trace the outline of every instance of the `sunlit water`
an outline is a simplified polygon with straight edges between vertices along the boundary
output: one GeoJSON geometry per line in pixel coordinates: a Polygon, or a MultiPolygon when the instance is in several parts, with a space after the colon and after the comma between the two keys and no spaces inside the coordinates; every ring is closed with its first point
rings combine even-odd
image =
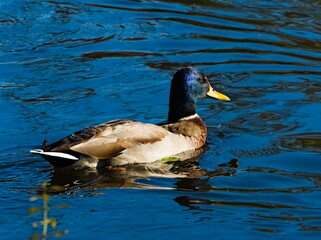
{"type": "Polygon", "coordinates": [[[127,1],[41,1],[13,0],[0,2],[0,105],[1,109],[0,130],[1,206],[0,239],[28,239],[32,234],[41,233],[41,228],[33,229],[31,224],[42,219],[41,213],[26,215],[31,206],[42,207],[41,200],[29,201],[37,192],[43,182],[65,186],[67,190],[53,193],[48,205],[67,204],[70,208],[51,208],[48,215],[59,223],[55,230],[69,230],[61,239],[266,239],[319,239],[321,232],[321,69],[321,9],[320,2],[312,0],[264,1],[194,1],[127,1]],[[169,87],[172,74],[183,66],[194,66],[204,71],[217,89],[231,97],[232,102],[221,102],[210,99],[199,100],[198,113],[205,121],[208,128],[208,142],[206,151],[183,163],[164,164],[144,168],[138,167],[71,172],[54,170],[40,157],[29,154],[29,149],[39,147],[45,137],[51,142],[82,128],[114,119],[133,119],[156,124],[166,119],[169,87]]]}

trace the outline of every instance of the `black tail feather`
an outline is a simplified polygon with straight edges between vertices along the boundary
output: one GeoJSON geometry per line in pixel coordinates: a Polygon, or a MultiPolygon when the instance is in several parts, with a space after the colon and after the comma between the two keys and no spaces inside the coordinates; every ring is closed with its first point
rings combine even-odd
{"type": "Polygon", "coordinates": [[[68,159],[63,159],[58,157],[45,155],[41,155],[44,159],[48,161],[49,163],[55,167],[62,168],[67,167],[73,165],[76,161],[68,159]]]}
{"type": "Polygon", "coordinates": [[[42,150],[44,151],[48,151],[47,141],[48,143],[47,139],[44,139],[43,143],[42,144],[42,150]]]}

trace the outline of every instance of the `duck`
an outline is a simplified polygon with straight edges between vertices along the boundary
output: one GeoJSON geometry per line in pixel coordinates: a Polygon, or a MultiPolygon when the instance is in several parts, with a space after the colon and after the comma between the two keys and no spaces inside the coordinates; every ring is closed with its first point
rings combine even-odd
{"type": "Polygon", "coordinates": [[[206,142],[207,130],[203,121],[196,112],[196,106],[197,100],[206,97],[213,98],[225,101],[230,101],[229,97],[215,90],[211,85],[206,75],[198,69],[193,67],[186,67],[177,71],[173,76],[170,86],[169,107],[167,120],[163,123],[157,124],[145,123],[133,120],[124,120],[122,119],[109,121],[98,125],[87,127],[70,135],[50,144],[45,140],[42,145],[42,149],[34,149],[29,152],[40,155],[56,168],[77,168],[88,167],[119,166],[131,164],[150,163],[198,149],[204,146],[206,142]]]}

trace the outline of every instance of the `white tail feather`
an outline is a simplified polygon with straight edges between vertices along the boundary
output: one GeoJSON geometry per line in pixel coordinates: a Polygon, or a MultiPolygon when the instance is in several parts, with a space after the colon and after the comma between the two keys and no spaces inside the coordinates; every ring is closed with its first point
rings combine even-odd
{"type": "Polygon", "coordinates": [[[35,153],[36,154],[52,156],[66,159],[75,160],[75,161],[79,160],[78,158],[72,155],[66,153],[56,152],[46,152],[41,149],[37,149],[33,150],[30,150],[31,153],[35,153]]]}

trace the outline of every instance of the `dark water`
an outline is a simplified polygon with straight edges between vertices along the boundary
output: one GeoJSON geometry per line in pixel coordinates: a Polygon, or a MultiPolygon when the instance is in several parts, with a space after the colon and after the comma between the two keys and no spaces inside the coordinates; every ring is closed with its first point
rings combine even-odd
{"type": "Polygon", "coordinates": [[[0,105],[2,113],[0,120],[0,170],[1,202],[0,239],[28,239],[32,234],[41,233],[41,227],[33,230],[32,223],[42,219],[41,213],[26,215],[29,207],[42,207],[42,200],[28,201],[38,193],[42,182],[65,186],[66,190],[53,193],[48,205],[67,204],[70,208],[51,208],[48,216],[56,219],[58,225],[54,230],[69,230],[61,239],[237,239],[319,239],[321,234],[321,69],[321,2],[316,0],[260,1],[194,1],[134,1],[44,1],[12,0],[0,2],[0,105]],[[232,98],[232,102],[221,102],[206,98],[198,103],[198,112],[208,127],[208,147],[205,152],[183,163],[161,164],[149,170],[139,168],[115,169],[70,172],[53,170],[42,158],[29,154],[29,149],[39,147],[44,138],[53,141],[84,127],[114,119],[124,118],[156,123],[166,119],[169,85],[172,74],[181,67],[188,65],[198,67],[210,77],[212,85],[232,98]]]}

